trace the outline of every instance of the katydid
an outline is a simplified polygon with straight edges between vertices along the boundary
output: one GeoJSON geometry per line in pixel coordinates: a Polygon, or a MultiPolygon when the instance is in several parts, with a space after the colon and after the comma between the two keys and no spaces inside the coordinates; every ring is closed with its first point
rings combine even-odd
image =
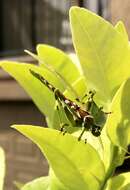
{"type": "MultiPolygon", "coordinates": [[[[89,131],[96,137],[100,136],[102,127],[99,125],[97,125],[93,116],[91,113],[91,109],[89,113],[89,110],[91,107],[87,111],[83,109],[77,104],[66,97],[63,94],[60,90],[56,88],[51,84],[42,76],[38,73],[30,69],[30,73],[40,81],[48,88],[54,93],[55,98],[59,105],[60,106],[62,106],[66,115],[68,119],[72,124],[75,127],[82,127],[82,131],[79,137],[78,136],[78,140],[82,140],[81,139],[85,131],[89,131]]],[[[93,97],[91,95],[91,97],[93,101],[93,97]]],[[[63,126],[67,125],[68,124],[64,124],[63,126]]],[[[63,131],[63,127],[61,130],[63,131]]],[[[94,102],[92,101],[91,101],[92,103],[94,102]]]]}

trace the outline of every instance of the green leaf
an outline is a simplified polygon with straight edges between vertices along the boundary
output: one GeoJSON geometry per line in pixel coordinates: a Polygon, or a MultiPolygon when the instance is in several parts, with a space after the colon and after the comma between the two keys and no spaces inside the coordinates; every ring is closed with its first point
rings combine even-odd
{"type": "MultiPolygon", "coordinates": [[[[101,133],[101,134],[98,138],[94,136],[89,132],[85,132],[82,138],[83,140],[87,139],[87,143],[88,143],[92,146],[93,146],[94,150],[95,148],[96,150],[100,156],[100,158],[102,161],[104,165],[105,169],[105,178],[106,178],[112,175],[113,174],[113,170],[115,170],[115,157],[117,153],[116,147],[113,144],[108,137],[106,131],[106,127],[104,127],[101,133]]],[[[77,137],[80,135],[81,131],[81,130],[78,131],[76,131],[76,132],[72,134],[77,137]]]]}
{"type": "Polygon", "coordinates": [[[114,177],[110,178],[107,183],[105,190],[129,190],[130,188],[130,172],[126,172],[128,173],[123,173],[114,177]]]}
{"type": "MultiPolygon", "coordinates": [[[[29,69],[31,68],[33,70],[40,73],[46,79],[57,88],[59,88],[62,93],[65,89],[61,80],[53,73],[42,67],[35,66],[30,64],[14,62],[5,61],[1,63],[1,67],[16,79],[21,85],[28,93],[31,97],[42,113],[44,113],[47,117],[47,121],[49,126],[52,127],[52,121],[53,119],[55,101],[54,94],[43,84],[34,77],[30,75],[29,69]]],[[[65,74],[68,81],[68,82],[72,82],[73,81],[77,78],[79,73],[76,67],[68,57],[69,56],[62,54],[64,53],[59,53],[59,58],[61,54],[61,58],[64,59],[65,69],[64,67],[63,72],[60,74],[65,74]],[[70,74],[70,75],[66,73],[69,67],[75,71],[70,74]]],[[[58,71],[63,68],[63,64],[60,64],[58,71]]],[[[58,120],[58,117],[56,117],[56,120],[58,120]]],[[[56,52],[61,52],[57,50],[56,52]]],[[[42,47],[41,45],[39,48],[42,47]]],[[[41,52],[43,51],[38,50],[41,52]]]]}
{"type": "MultiPolygon", "coordinates": [[[[88,139],[88,141],[91,145],[92,143],[92,146],[96,148],[96,149],[99,153],[102,161],[103,161],[105,167],[105,171],[107,171],[107,173],[111,172],[109,171],[108,170],[112,168],[112,164],[114,151],[114,147],[107,135],[106,132],[106,128],[104,127],[101,133],[101,136],[98,138],[96,138],[91,135],[91,138],[88,139]]],[[[108,174],[106,174],[108,175],[110,174],[108,174]]]]}
{"type": "Polygon", "coordinates": [[[15,181],[14,180],[14,184],[17,188],[18,189],[20,190],[24,185],[25,184],[15,181]]]}
{"type": "Polygon", "coordinates": [[[61,50],[54,48],[50,46],[44,45],[37,45],[41,47],[38,48],[38,53],[41,55],[37,55],[27,50],[24,51],[27,53],[39,62],[42,67],[50,71],[54,75],[62,82],[62,86],[64,86],[64,88],[70,90],[70,91],[73,95],[77,97],[77,93],[74,90],[71,85],[71,82],[74,81],[74,78],[78,79],[77,78],[79,75],[78,68],[76,67],[76,63],[74,66],[74,64],[68,55],[61,51],[61,50]],[[66,74],[66,71],[68,68],[73,70],[73,73],[68,74],[68,71],[66,74]],[[52,58],[52,60],[50,60],[50,59],[50,54],[52,58]],[[53,62],[56,61],[56,64],[53,62]],[[45,55],[43,54],[46,53],[45,55]],[[48,51],[49,49],[49,53],[48,51]],[[63,63],[64,61],[64,65],[63,63]],[[58,62],[58,66],[57,64],[58,62]],[[55,60],[56,59],[58,60],[55,60]]]}
{"type": "Polygon", "coordinates": [[[128,44],[128,39],[129,41],[128,36],[128,35],[125,27],[122,21],[120,21],[116,24],[115,28],[119,33],[120,31],[120,33],[126,41],[128,44]]]}
{"type": "Polygon", "coordinates": [[[41,177],[34,180],[30,182],[29,182],[22,187],[21,190],[49,190],[49,186],[50,182],[49,176],[45,177],[41,177]]]}
{"type": "Polygon", "coordinates": [[[78,79],[78,78],[81,74],[80,73],[77,65],[73,63],[72,59],[66,54],[62,51],[61,50],[51,46],[43,44],[39,44],[37,47],[38,58],[39,62],[42,67],[46,67],[47,66],[51,71],[52,69],[53,74],[57,76],[62,82],[64,87],[70,91],[76,98],[77,96],[77,92],[75,91],[74,90],[71,85],[72,85],[73,82],[78,79]],[[68,72],[71,71],[73,72],[68,72]]]}
{"type": "Polygon", "coordinates": [[[128,42],[126,42],[126,38],[121,34],[108,22],[103,19],[92,12],[83,8],[73,7],[70,11],[70,17],[72,33],[73,38],[73,42],[83,70],[87,82],[88,88],[96,90],[98,97],[103,103],[103,105],[111,103],[112,98],[116,91],[124,80],[127,79],[130,74],[130,69],[128,69],[130,66],[130,51],[128,46],[128,42]]]}
{"type": "MultiPolygon", "coordinates": [[[[73,89],[77,92],[77,94],[80,99],[84,97],[83,96],[87,93],[87,87],[85,78],[82,76],[78,78],[72,85],[73,89]]],[[[75,101],[75,97],[73,96],[72,95],[69,90],[65,90],[64,95],[73,101],[75,101]]]]}
{"type": "Polygon", "coordinates": [[[73,62],[70,58],[69,55],[66,54],[62,51],[61,50],[51,46],[43,44],[39,44],[37,47],[38,58],[39,58],[40,65],[44,67],[44,63],[48,65],[51,65],[56,71],[57,72],[65,78],[69,83],[73,83],[80,75],[80,73],[77,66],[73,62]],[[71,71],[73,72],[68,72],[71,71]],[[41,62],[42,61],[44,62],[41,62]]]}
{"type": "MultiPolygon", "coordinates": [[[[24,185],[22,185],[20,189],[20,187],[17,189],[24,190],[38,190],[36,189],[41,190],[69,190],[64,187],[64,186],[58,179],[55,175],[53,171],[51,169],[51,172],[49,172],[49,176],[47,176],[41,177],[29,182],[24,185]]],[[[19,184],[18,185],[19,187],[19,184]]]]}
{"type": "Polygon", "coordinates": [[[104,172],[104,166],[98,154],[94,148],[90,145],[86,144],[82,141],[79,142],[76,138],[69,134],[64,135],[64,136],[58,131],[50,129],[40,127],[28,126],[22,126],[18,125],[20,126],[12,126],[15,128],[23,134],[28,137],[34,142],[38,145],[47,158],[56,176],[64,185],[66,187],[70,190],[77,190],[81,189],[86,190],[84,189],[90,190],[95,189],[93,190],[99,189],[100,186],[103,182],[105,173],[104,172]]]}
{"type": "Polygon", "coordinates": [[[4,181],[5,173],[5,157],[3,149],[0,147],[0,190],[3,190],[4,181]]]}
{"type": "Polygon", "coordinates": [[[43,84],[30,73],[29,69],[31,69],[41,74],[46,79],[56,87],[61,89],[59,90],[63,91],[64,89],[61,84],[60,82],[52,73],[45,69],[41,67],[35,66],[31,64],[21,63],[16,62],[4,61],[5,62],[1,62],[1,67],[18,81],[19,83],[26,91],[31,97],[42,113],[43,113],[47,116],[50,121],[52,121],[53,114],[54,110],[55,101],[54,94],[43,84]]]}
{"type": "Polygon", "coordinates": [[[114,97],[112,102],[111,107],[112,114],[109,115],[106,125],[107,129],[107,134],[108,132],[109,137],[114,144],[123,148],[126,149],[130,141],[130,89],[130,79],[129,79],[123,83],[119,89],[114,97]]]}
{"type": "Polygon", "coordinates": [[[53,190],[68,190],[68,188],[63,185],[64,184],[60,182],[54,173],[52,169],[51,168],[49,172],[50,180],[50,189],[53,190]]]}

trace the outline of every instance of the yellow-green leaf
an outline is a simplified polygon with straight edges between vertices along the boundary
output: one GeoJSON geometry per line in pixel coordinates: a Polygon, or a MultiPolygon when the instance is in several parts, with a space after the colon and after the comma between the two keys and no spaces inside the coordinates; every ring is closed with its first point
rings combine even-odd
{"type": "Polygon", "coordinates": [[[7,61],[3,61],[0,66],[13,77],[19,82],[19,83],[26,91],[31,97],[42,113],[43,113],[52,121],[53,114],[54,110],[55,101],[54,94],[43,84],[30,73],[29,69],[31,69],[40,74],[58,89],[59,87],[62,92],[64,89],[61,83],[52,73],[45,69],[41,67],[33,65],[33,64],[22,63],[7,61]]]}
{"type": "Polygon", "coordinates": [[[117,92],[112,102],[111,107],[112,114],[109,115],[106,125],[108,134],[111,140],[115,145],[120,146],[125,149],[126,149],[130,141],[130,89],[130,78],[123,83],[117,92]]]}
{"type": "Polygon", "coordinates": [[[128,39],[129,41],[128,36],[128,35],[125,27],[122,21],[120,21],[116,24],[115,28],[119,33],[120,31],[120,33],[126,41],[128,44],[128,39]]]}
{"type": "Polygon", "coordinates": [[[104,166],[98,154],[94,148],[92,146],[81,141],[79,142],[76,138],[69,134],[64,135],[57,131],[56,130],[39,127],[29,126],[17,126],[19,125],[13,127],[29,138],[38,145],[47,158],[56,176],[64,185],[66,187],[70,190],[80,190],[78,189],[87,190],[93,190],[91,189],[97,190],[103,182],[104,176],[105,175],[104,170],[104,166]]]}
{"type": "Polygon", "coordinates": [[[51,65],[53,69],[55,69],[56,72],[60,73],[60,75],[66,79],[70,84],[77,80],[80,75],[80,73],[78,67],[73,63],[72,59],[70,59],[69,55],[68,55],[59,49],[56,48],[48,45],[43,44],[39,44],[37,47],[37,51],[40,65],[44,67],[44,64],[51,65]],[[71,71],[73,72],[68,72],[71,71]],[[41,62],[42,61],[44,62],[41,62]]]}
{"type": "Polygon", "coordinates": [[[104,105],[111,102],[113,96],[123,81],[130,76],[130,51],[128,43],[123,35],[114,28],[111,24],[92,12],[83,8],[72,7],[70,11],[70,18],[73,40],[73,42],[83,70],[87,82],[88,88],[95,89],[97,92],[98,98],[102,101],[104,105]]]}
{"type": "Polygon", "coordinates": [[[125,172],[127,173],[123,173],[114,177],[110,178],[107,183],[105,190],[129,190],[130,188],[130,172],[125,172]]]}

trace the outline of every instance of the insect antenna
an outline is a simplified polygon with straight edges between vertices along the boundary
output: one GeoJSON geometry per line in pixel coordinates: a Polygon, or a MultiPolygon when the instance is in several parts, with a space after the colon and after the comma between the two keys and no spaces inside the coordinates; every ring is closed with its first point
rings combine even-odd
{"type": "Polygon", "coordinates": [[[53,74],[59,79],[61,80],[65,88],[67,87],[72,94],[76,97],[78,97],[78,95],[76,91],[72,86],[65,78],[66,77],[63,77],[56,69],[55,70],[53,66],[47,63],[41,59],[35,54],[27,50],[24,50],[24,51],[35,59],[43,65],[44,65],[44,69],[45,68],[53,74]]]}
{"type": "Polygon", "coordinates": [[[51,84],[42,76],[36,72],[30,69],[30,73],[39,80],[53,92],[57,89],[51,84]]]}

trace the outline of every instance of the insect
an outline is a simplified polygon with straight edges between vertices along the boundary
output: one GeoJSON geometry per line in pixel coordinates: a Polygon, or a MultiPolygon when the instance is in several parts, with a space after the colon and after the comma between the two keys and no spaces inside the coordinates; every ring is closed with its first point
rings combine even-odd
{"type": "MultiPolygon", "coordinates": [[[[102,127],[96,123],[94,117],[91,113],[93,113],[94,108],[93,110],[92,106],[95,106],[97,109],[97,105],[94,103],[93,98],[94,94],[91,92],[88,100],[86,105],[88,111],[85,110],[80,107],[82,106],[80,106],[63,95],[63,94],[60,90],[56,88],[51,84],[42,76],[38,73],[30,69],[31,74],[35,77],[40,81],[54,93],[55,98],[58,103],[59,106],[63,107],[65,113],[69,121],[76,127],[82,127],[82,130],[80,135],[78,138],[80,141],[85,131],[89,131],[96,137],[100,136],[102,127]]],[[[61,131],[63,131],[63,127],[68,124],[65,124],[61,127],[61,131]]],[[[79,101],[78,98],[77,101],[79,101]]]]}

